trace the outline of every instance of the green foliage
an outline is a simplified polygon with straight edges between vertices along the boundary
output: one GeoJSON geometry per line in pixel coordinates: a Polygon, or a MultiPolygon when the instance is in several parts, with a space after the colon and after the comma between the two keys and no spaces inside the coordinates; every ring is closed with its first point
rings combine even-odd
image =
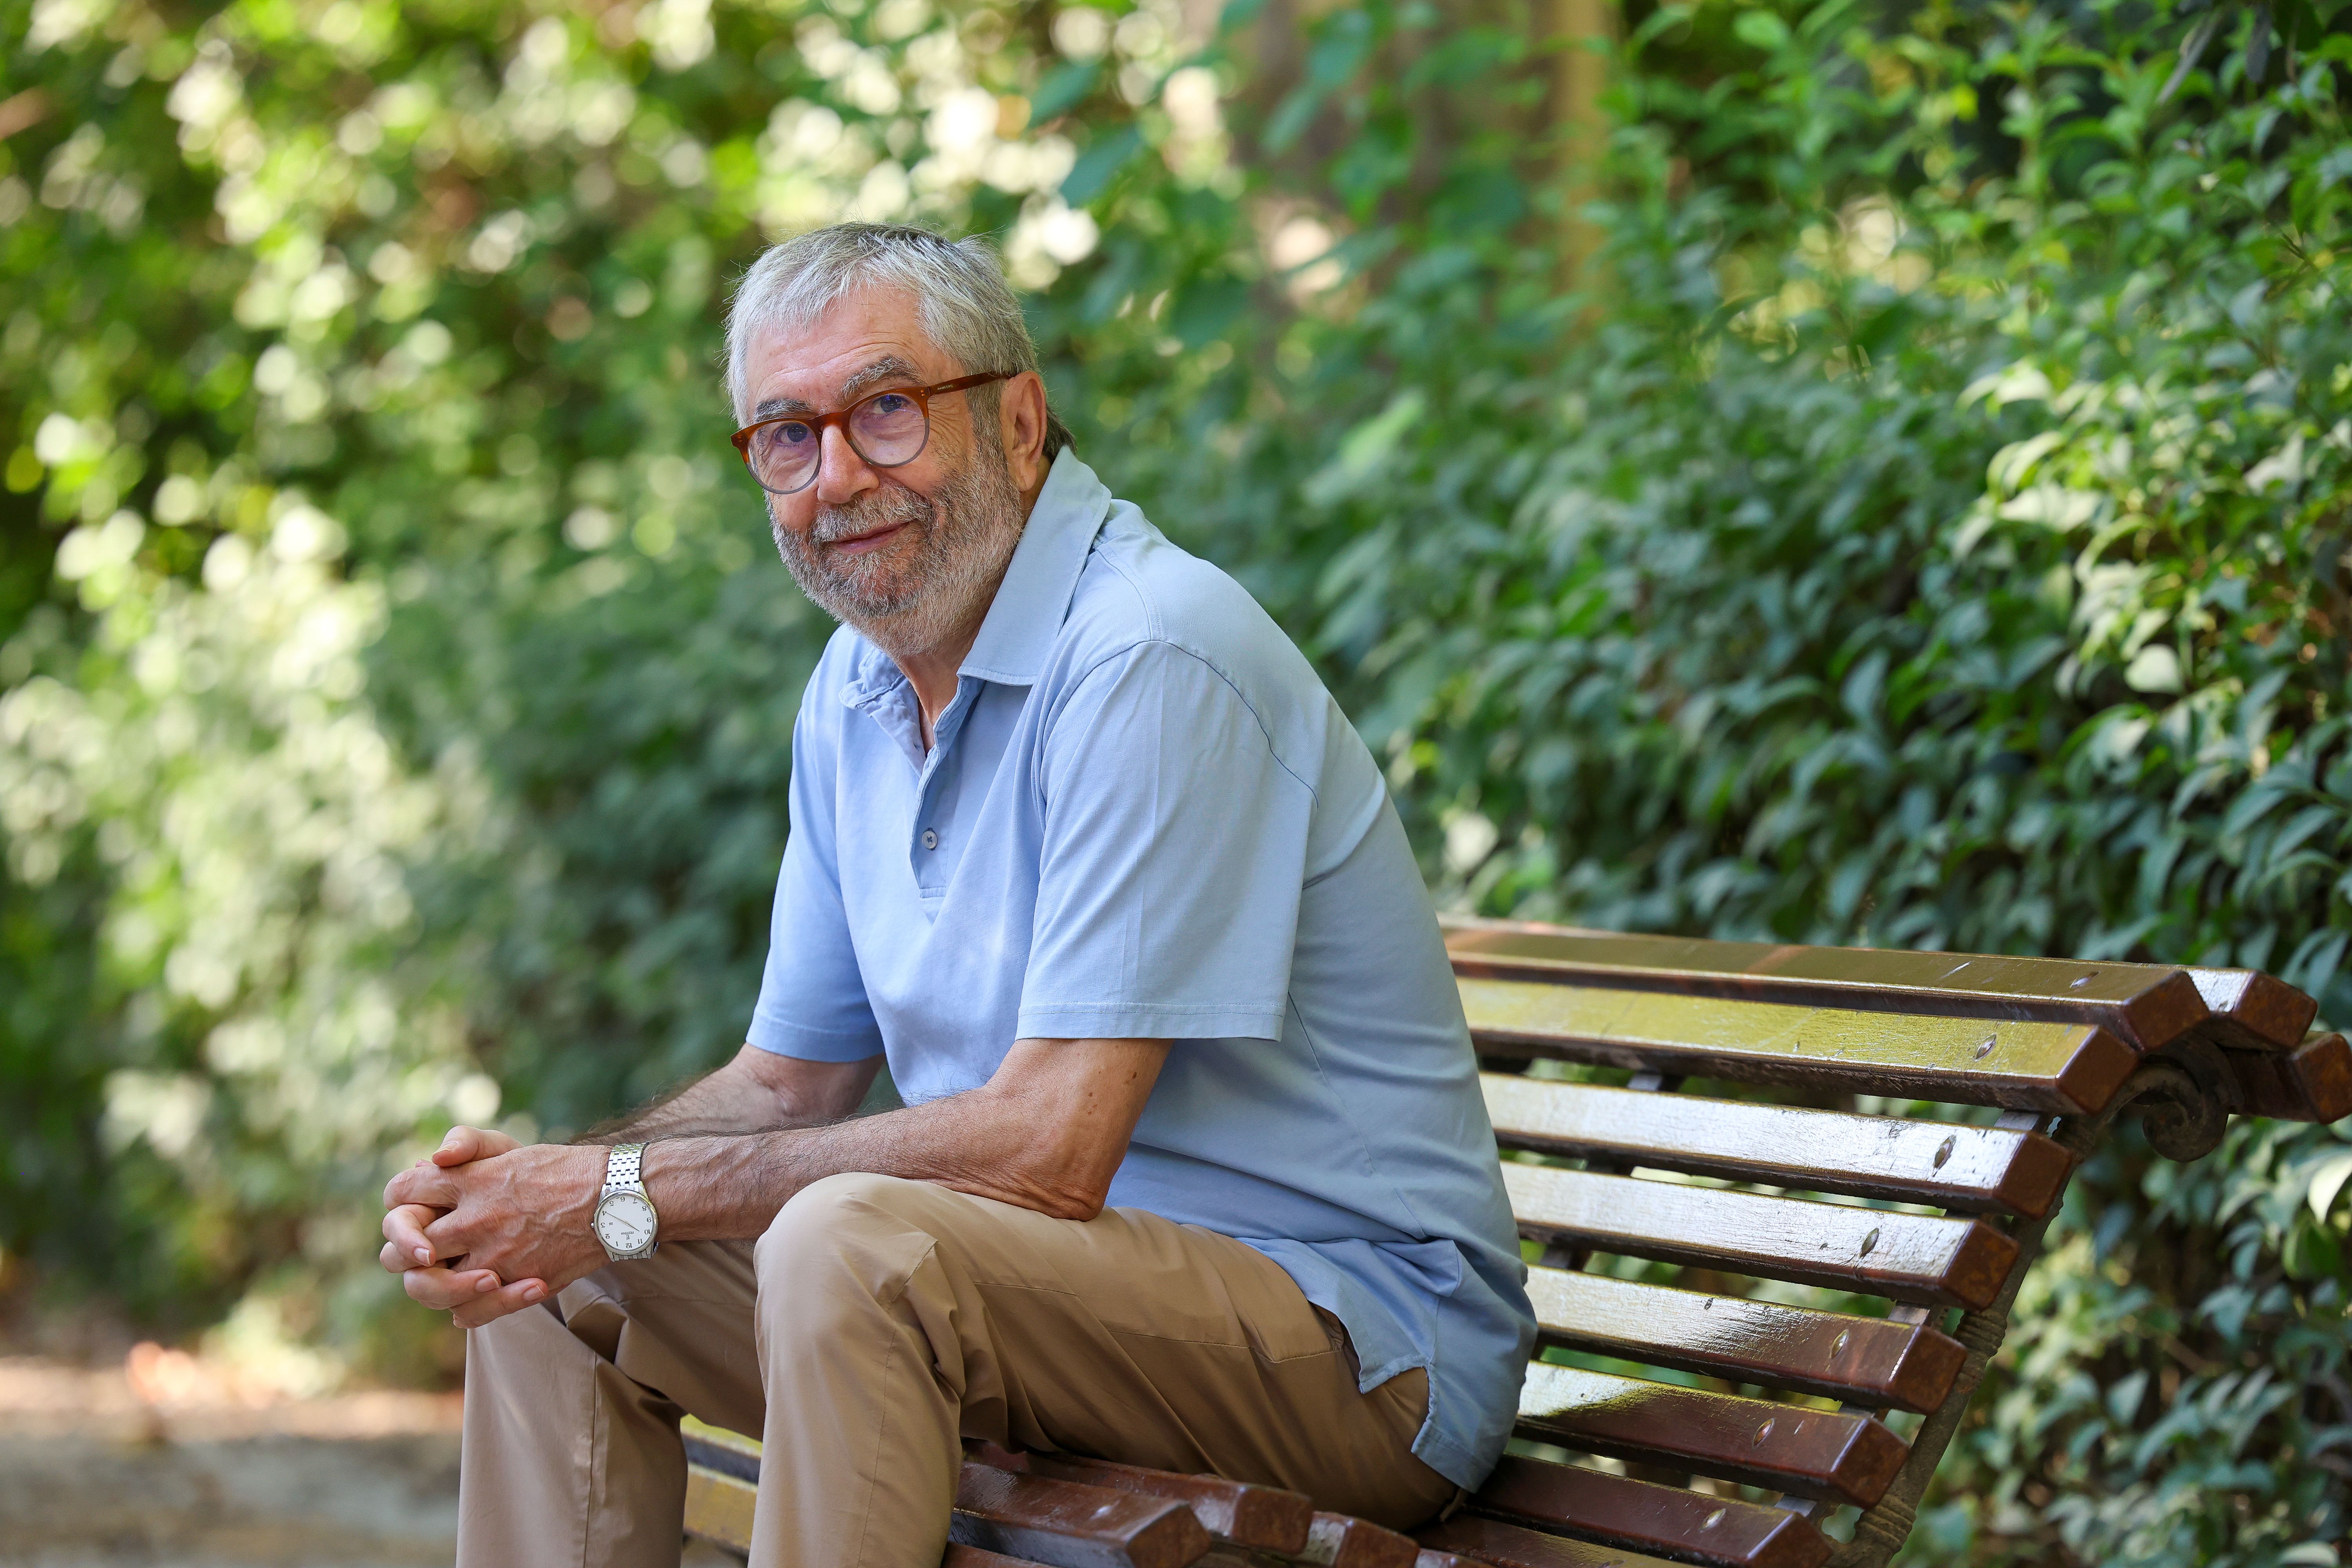
{"type": "MultiPolygon", "coordinates": [[[[372,1186],[452,1116],[571,1128],[730,1051],[756,981],[797,689],[827,627],[769,561],[755,494],[731,467],[713,363],[723,286],[770,232],[855,212],[1002,232],[1080,449],[1181,541],[1235,571],[1312,652],[1381,757],[1443,900],[1491,911],[1662,931],[2266,965],[2352,1021],[2351,401],[2347,11],[2339,5],[1633,8],[1601,168],[1559,173],[1544,95],[1559,45],[1510,8],[1333,7],[1294,34],[1238,4],[1219,38],[1186,37],[1183,7],[654,3],[604,7],[241,0],[203,19],[137,0],[44,0],[1,21],[11,74],[59,109],[0,142],[0,1127],[7,1250],[201,1321],[240,1297],[362,1363],[416,1353],[366,1246],[372,1186]]],[[[2176,1168],[2126,1137],[2084,1171],[2007,1351],[1910,1549],[1913,1562],[2333,1563],[2352,1519],[2345,1130],[2242,1123],[2208,1161],[2176,1168]]]]}
{"type": "MultiPolygon", "coordinates": [[[[5,816],[11,1142],[20,1147],[6,1245],[92,1271],[153,1307],[214,1302],[284,1274],[293,1318],[349,1340],[384,1289],[362,1266],[370,1195],[399,1145],[459,1115],[577,1126],[727,1053],[757,975],[797,689],[828,628],[779,574],[722,436],[730,422],[711,374],[723,282],[771,226],[908,205],[945,225],[1012,226],[1008,251],[1033,284],[1094,232],[1053,193],[1076,151],[1054,132],[999,139],[1000,103],[1045,64],[992,12],[941,19],[904,0],[865,17],[680,1],[586,16],[565,7],[245,4],[202,19],[133,4],[44,4],[9,23],[22,81],[74,110],[0,145],[8,434],[5,816]],[[919,195],[897,155],[929,141],[919,195]]],[[[1164,33],[1124,51],[1145,69],[1167,49],[1164,33]]]]}
{"type": "Polygon", "coordinates": [[[2018,1337],[1979,1394],[1976,1423],[1943,1467],[1907,1562],[2032,1562],[2061,1549],[2078,1560],[2173,1563],[2335,1563],[2347,1527],[2345,1452],[2352,1436],[2352,1356],[2345,1328],[2344,1205],[2334,1201],[2352,1152],[2302,1128],[2239,1120],[2217,1152],[2189,1168],[2151,1158],[2136,1137],[2093,1158],[2077,1176],[2051,1256],[2021,1293],[2018,1337]]]}

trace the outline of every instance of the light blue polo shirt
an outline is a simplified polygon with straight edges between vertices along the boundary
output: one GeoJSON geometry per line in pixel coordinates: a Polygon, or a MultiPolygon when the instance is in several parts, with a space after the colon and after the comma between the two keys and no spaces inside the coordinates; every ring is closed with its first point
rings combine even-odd
{"type": "Polygon", "coordinates": [[[887,658],[845,626],[832,640],[808,687],[795,728],[789,836],[751,1043],[785,1056],[845,1062],[884,1053],[899,1093],[914,1104],[982,1086],[1018,1037],[1170,1037],[1174,1042],[1108,1199],[1231,1236],[1268,1256],[1349,1331],[1367,1390],[1413,1366],[1428,1369],[1432,1404],[1412,1451],[1458,1485],[1479,1484],[1504,1448],[1534,1330],[1522,1264],[1458,995],[1423,882],[1373,758],[1301,654],[1236,582],[1170,542],[1066,449],[1055,461],[926,754],[913,689],[887,658]]]}

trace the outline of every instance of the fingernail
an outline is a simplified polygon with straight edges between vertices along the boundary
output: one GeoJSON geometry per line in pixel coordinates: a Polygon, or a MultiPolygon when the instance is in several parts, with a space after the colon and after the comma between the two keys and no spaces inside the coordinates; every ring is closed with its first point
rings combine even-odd
{"type": "Polygon", "coordinates": [[[429,1265],[432,1260],[432,1253],[429,1247],[421,1246],[415,1248],[415,1253],[420,1263],[429,1265]]]}
{"type": "Polygon", "coordinates": [[[478,1281],[477,1289],[478,1293],[487,1293],[498,1288],[498,1280],[494,1275],[485,1274],[478,1281]]]}
{"type": "Polygon", "coordinates": [[[545,1293],[543,1287],[535,1284],[526,1289],[524,1295],[525,1302],[535,1303],[541,1300],[545,1293]]]}

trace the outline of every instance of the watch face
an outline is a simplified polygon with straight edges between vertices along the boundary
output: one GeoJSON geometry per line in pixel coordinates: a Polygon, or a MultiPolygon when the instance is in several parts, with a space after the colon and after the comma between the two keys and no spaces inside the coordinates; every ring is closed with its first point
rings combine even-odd
{"type": "Polygon", "coordinates": [[[601,1202],[593,1226],[599,1239],[613,1252],[626,1253],[643,1250],[654,1239],[656,1219],[652,1205],[644,1197],[632,1192],[610,1194],[601,1202]]]}

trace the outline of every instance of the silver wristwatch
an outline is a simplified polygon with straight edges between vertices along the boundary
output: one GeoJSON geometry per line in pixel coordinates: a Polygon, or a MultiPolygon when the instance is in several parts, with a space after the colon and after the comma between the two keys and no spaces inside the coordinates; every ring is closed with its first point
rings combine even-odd
{"type": "Polygon", "coordinates": [[[592,1229],[612,1260],[637,1259],[654,1255],[658,1215],[643,1184],[641,1168],[644,1143],[616,1145],[609,1150],[604,1184],[592,1221],[592,1229]]]}

